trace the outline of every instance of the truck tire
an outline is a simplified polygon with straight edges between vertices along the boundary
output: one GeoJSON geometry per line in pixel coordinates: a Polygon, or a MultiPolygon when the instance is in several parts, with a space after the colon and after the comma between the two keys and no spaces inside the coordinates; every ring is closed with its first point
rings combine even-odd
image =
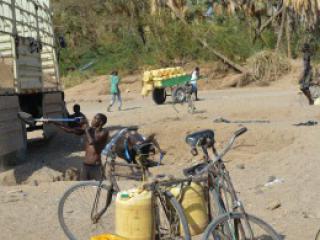
{"type": "Polygon", "coordinates": [[[27,150],[27,133],[26,126],[24,122],[21,122],[22,128],[22,136],[21,136],[23,143],[23,147],[16,152],[16,160],[15,164],[21,164],[25,162],[26,162],[27,150]]]}
{"type": "Polygon", "coordinates": [[[157,88],[153,90],[153,99],[155,103],[159,105],[164,103],[166,100],[166,90],[163,88],[157,88]]]}
{"type": "Polygon", "coordinates": [[[184,87],[177,87],[172,93],[172,99],[174,103],[180,103],[185,102],[186,98],[186,93],[184,87]]]}
{"type": "Polygon", "coordinates": [[[5,155],[0,156],[0,173],[4,171],[8,170],[15,166],[25,163],[27,159],[27,135],[26,128],[24,123],[20,123],[22,124],[21,139],[23,143],[23,146],[15,151],[7,154],[5,155]]]}

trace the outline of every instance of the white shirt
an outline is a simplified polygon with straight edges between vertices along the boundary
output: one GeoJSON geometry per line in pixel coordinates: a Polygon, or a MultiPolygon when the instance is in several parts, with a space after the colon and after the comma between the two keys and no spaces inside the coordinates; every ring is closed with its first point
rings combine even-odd
{"type": "Polygon", "coordinates": [[[191,84],[196,86],[197,84],[198,77],[197,72],[195,69],[192,73],[191,79],[190,82],[191,84]]]}

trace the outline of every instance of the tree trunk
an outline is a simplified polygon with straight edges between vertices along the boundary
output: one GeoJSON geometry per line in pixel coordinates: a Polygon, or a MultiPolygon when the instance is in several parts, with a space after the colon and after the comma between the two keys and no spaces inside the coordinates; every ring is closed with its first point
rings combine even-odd
{"type": "Polygon", "coordinates": [[[272,23],[272,21],[282,13],[283,13],[284,7],[281,8],[281,9],[272,16],[263,24],[262,25],[258,31],[255,36],[254,41],[254,43],[259,36],[260,38],[261,33],[272,23]]]}
{"type": "Polygon", "coordinates": [[[169,8],[173,11],[173,14],[174,16],[179,18],[180,19],[185,19],[185,17],[184,12],[182,7],[177,7],[177,3],[173,0],[167,0],[166,3],[169,8]]]}
{"type": "Polygon", "coordinates": [[[290,17],[288,12],[287,15],[287,19],[286,32],[287,44],[288,50],[287,48],[288,54],[288,58],[290,59],[292,58],[291,49],[291,36],[290,21],[290,17]]]}
{"type": "Polygon", "coordinates": [[[278,35],[277,43],[276,47],[276,51],[278,51],[280,46],[283,34],[283,31],[285,26],[285,22],[287,14],[286,7],[283,12],[281,22],[280,29],[278,35]]]}
{"type": "Polygon", "coordinates": [[[150,5],[151,15],[153,16],[157,14],[158,8],[159,7],[158,4],[158,0],[150,0],[150,5]]]}

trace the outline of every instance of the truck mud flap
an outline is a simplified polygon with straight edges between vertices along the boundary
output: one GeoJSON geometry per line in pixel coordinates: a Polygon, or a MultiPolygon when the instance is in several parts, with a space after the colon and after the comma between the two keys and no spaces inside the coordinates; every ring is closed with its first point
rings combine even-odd
{"type": "MultiPolygon", "coordinates": [[[[57,92],[59,93],[47,93],[43,95],[43,117],[46,118],[60,118],[64,116],[65,114],[65,109],[64,105],[63,96],[61,92],[57,92]]],[[[55,126],[50,124],[44,124],[43,129],[45,138],[50,138],[56,134],[58,130],[59,129],[55,126]]]]}
{"type": "Polygon", "coordinates": [[[25,160],[25,156],[27,144],[27,138],[26,133],[25,126],[18,117],[17,113],[20,109],[18,96],[0,96],[0,169],[7,165],[13,165],[24,160],[25,160]]]}

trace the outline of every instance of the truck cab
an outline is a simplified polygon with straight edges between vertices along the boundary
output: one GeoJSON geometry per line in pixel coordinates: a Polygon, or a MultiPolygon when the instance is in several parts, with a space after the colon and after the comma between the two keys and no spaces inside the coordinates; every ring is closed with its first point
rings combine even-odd
{"type": "Polygon", "coordinates": [[[56,130],[54,127],[46,125],[28,126],[18,118],[17,113],[20,111],[27,112],[36,118],[45,117],[62,117],[65,112],[64,98],[62,84],[59,77],[59,71],[57,57],[57,46],[54,34],[52,20],[52,13],[49,0],[0,0],[0,171],[2,166],[15,164],[16,162],[24,159],[27,146],[27,131],[42,129],[45,137],[49,137],[53,135],[56,130]]]}

